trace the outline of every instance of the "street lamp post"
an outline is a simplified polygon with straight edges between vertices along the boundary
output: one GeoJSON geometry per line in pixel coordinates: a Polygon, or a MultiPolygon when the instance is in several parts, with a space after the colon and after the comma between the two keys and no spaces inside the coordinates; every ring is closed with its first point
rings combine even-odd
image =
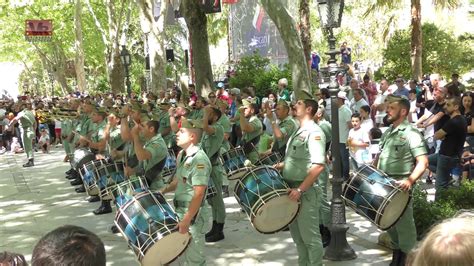
{"type": "Polygon", "coordinates": [[[131,94],[131,84],[130,80],[129,67],[131,64],[131,57],[129,51],[127,50],[125,45],[122,45],[122,49],[120,55],[122,64],[124,65],[126,78],[126,84],[127,94],[130,98],[131,94]]]}
{"type": "Polygon", "coordinates": [[[321,69],[322,72],[328,72],[330,78],[329,85],[329,90],[331,98],[332,138],[331,152],[334,159],[333,170],[333,177],[331,181],[332,187],[331,212],[331,223],[329,227],[331,234],[331,240],[329,246],[326,248],[324,257],[329,260],[338,261],[355,259],[357,257],[354,251],[347,242],[346,235],[348,228],[345,216],[345,206],[341,196],[342,194],[342,184],[343,182],[341,164],[341,156],[339,148],[339,123],[337,99],[337,95],[339,91],[339,86],[336,79],[338,73],[345,71],[345,68],[337,66],[336,55],[340,53],[336,48],[336,39],[333,33],[333,28],[340,27],[344,5],[344,0],[318,0],[318,9],[322,26],[328,33],[329,52],[325,54],[330,56],[327,67],[321,69]]]}

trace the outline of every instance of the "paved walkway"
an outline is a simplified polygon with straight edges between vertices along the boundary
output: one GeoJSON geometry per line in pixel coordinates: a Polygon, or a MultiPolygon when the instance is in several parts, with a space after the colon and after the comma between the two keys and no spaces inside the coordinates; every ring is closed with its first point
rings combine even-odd
{"type": "MultiPolygon", "coordinates": [[[[5,250],[17,252],[24,254],[27,260],[31,260],[32,249],[41,236],[59,226],[67,224],[72,224],[84,227],[96,233],[103,240],[106,247],[108,265],[126,266],[137,265],[133,252],[128,249],[126,241],[120,234],[114,235],[108,232],[108,228],[113,224],[114,214],[96,216],[91,213],[99,204],[85,202],[86,194],[77,194],[64,177],[64,172],[69,169],[69,164],[61,162],[65,152],[60,148],[56,148],[49,154],[35,153],[35,167],[26,169],[21,166],[25,161],[25,154],[11,155],[5,154],[0,156],[0,252],[5,250]]],[[[225,227],[225,240],[215,243],[206,245],[207,259],[208,265],[297,265],[297,253],[289,232],[284,232],[268,235],[258,233],[251,226],[246,216],[242,213],[234,197],[225,198],[227,213],[227,221],[225,227]]],[[[347,237],[350,244],[357,253],[358,259],[342,262],[324,261],[324,265],[388,265],[391,258],[391,251],[376,244],[379,231],[365,219],[347,208],[347,222],[350,228],[347,237]]],[[[179,265],[179,261],[172,264],[179,265]]]]}

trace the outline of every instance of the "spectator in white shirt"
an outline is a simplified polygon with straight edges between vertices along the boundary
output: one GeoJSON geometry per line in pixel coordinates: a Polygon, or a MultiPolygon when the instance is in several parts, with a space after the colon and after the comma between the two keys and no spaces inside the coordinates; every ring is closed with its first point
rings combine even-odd
{"type": "Polygon", "coordinates": [[[370,107],[367,105],[360,107],[359,111],[361,118],[361,126],[362,130],[368,133],[374,126],[373,120],[369,117],[370,111],[370,107]]]}
{"type": "Polygon", "coordinates": [[[342,91],[340,91],[337,96],[338,98],[338,111],[339,119],[338,117],[339,129],[339,146],[341,157],[341,161],[342,177],[347,180],[349,177],[349,153],[346,144],[350,127],[351,129],[351,117],[352,113],[348,106],[344,104],[347,100],[346,93],[342,91]]]}
{"type": "Polygon", "coordinates": [[[363,98],[363,93],[362,89],[354,89],[353,92],[353,98],[351,101],[350,106],[352,113],[360,112],[359,111],[362,106],[368,105],[367,101],[363,98]]]}
{"type": "Polygon", "coordinates": [[[382,79],[380,82],[380,90],[374,101],[374,103],[371,108],[374,113],[374,111],[376,112],[375,117],[375,122],[377,126],[379,126],[383,124],[383,119],[386,115],[386,113],[385,108],[386,110],[385,101],[386,97],[390,94],[388,89],[390,85],[387,79],[382,79]]]}
{"type": "Polygon", "coordinates": [[[361,117],[359,113],[356,113],[351,116],[351,120],[352,128],[349,132],[347,141],[347,145],[349,148],[349,152],[354,171],[355,170],[362,166],[362,165],[370,160],[368,149],[370,141],[368,132],[365,132],[361,127],[361,117]]]}

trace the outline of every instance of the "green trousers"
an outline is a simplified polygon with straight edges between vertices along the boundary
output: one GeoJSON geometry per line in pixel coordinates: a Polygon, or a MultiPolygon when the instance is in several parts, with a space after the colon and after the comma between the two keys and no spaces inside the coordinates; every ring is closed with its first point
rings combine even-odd
{"type": "Polygon", "coordinates": [[[22,137],[23,147],[27,156],[27,159],[34,159],[34,153],[32,147],[32,143],[33,139],[35,136],[33,129],[31,127],[23,128],[20,127],[22,137]]]}
{"type": "Polygon", "coordinates": [[[150,190],[153,191],[158,191],[164,188],[165,186],[165,184],[163,178],[159,177],[161,178],[155,178],[149,185],[150,190]]]}
{"type": "Polygon", "coordinates": [[[213,220],[219,223],[224,223],[226,215],[225,211],[225,207],[222,194],[222,188],[224,172],[222,165],[213,165],[211,172],[211,178],[214,184],[217,194],[213,197],[208,200],[209,204],[211,205],[212,213],[213,220]]]}
{"type": "MultiPolygon", "coordinates": [[[[192,237],[191,241],[188,247],[183,255],[184,257],[184,265],[194,266],[201,265],[206,265],[206,258],[204,253],[205,243],[205,234],[208,229],[208,222],[209,212],[207,204],[200,208],[200,210],[195,220],[194,224],[191,225],[189,229],[192,237]]],[[[176,208],[177,214],[180,220],[183,218],[188,208],[176,208]]]]}
{"type": "Polygon", "coordinates": [[[296,218],[289,226],[291,235],[296,245],[298,253],[298,262],[300,266],[313,265],[322,265],[323,251],[324,251],[319,228],[319,217],[322,193],[321,189],[317,186],[309,189],[300,197],[301,204],[299,212],[296,218]]]}
{"type": "MultiPolygon", "coordinates": [[[[64,139],[62,140],[63,146],[67,155],[71,154],[72,152],[71,146],[70,142],[69,142],[64,139]]],[[[70,159],[72,159],[71,157],[70,159]]]]}
{"type": "Polygon", "coordinates": [[[410,201],[405,211],[398,221],[394,226],[387,230],[392,242],[394,248],[400,250],[405,253],[409,253],[413,249],[416,244],[416,238],[417,234],[416,232],[416,228],[413,215],[413,200],[410,201]]]}
{"type": "Polygon", "coordinates": [[[253,151],[247,154],[246,155],[248,160],[253,164],[255,164],[259,159],[259,157],[257,151],[253,151]]]}
{"type": "Polygon", "coordinates": [[[327,165],[325,165],[325,167],[321,174],[319,176],[318,180],[318,184],[322,191],[321,203],[320,214],[320,224],[324,224],[322,225],[327,226],[330,224],[331,219],[331,215],[330,202],[328,201],[327,194],[327,186],[329,178],[329,169],[327,165]]]}

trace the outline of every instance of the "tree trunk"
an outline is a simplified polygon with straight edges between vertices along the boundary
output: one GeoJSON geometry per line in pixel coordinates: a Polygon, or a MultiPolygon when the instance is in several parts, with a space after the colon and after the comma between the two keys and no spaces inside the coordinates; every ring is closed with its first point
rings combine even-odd
{"type": "Polygon", "coordinates": [[[311,34],[310,15],[309,0],[299,0],[299,31],[302,44],[304,53],[306,60],[309,73],[311,73],[311,34]]]}
{"type": "Polygon", "coordinates": [[[74,21],[75,31],[75,35],[76,39],[75,44],[76,55],[75,62],[75,68],[77,83],[78,90],[82,92],[86,91],[87,87],[84,66],[84,61],[85,61],[83,45],[82,20],[82,5],[81,0],[76,0],[75,3],[74,21]]]}
{"type": "Polygon", "coordinates": [[[161,90],[166,90],[166,75],[164,75],[166,66],[165,50],[164,45],[164,37],[165,15],[169,6],[167,1],[161,1],[161,14],[156,22],[153,13],[153,5],[151,0],[136,0],[137,4],[139,8],[141,28],[147,39],[148,45],[148,51],[150,59],[150,70],[151,76],[150,85],[151,91],[156,93],[161,90]]]}
{"type": "Polygon", "coordinates": [[[119,22],[118,15],[116,12],[116,7],[115,1],[109,0],[106,3],[108,22],[108,35],[110,42],[110,46],[109,50],[110,52],[107,65],[109,70],[109,79],[112,92],[117,93],[122,93],[126,94],[124,82],[125,73],[123,65],[120,58],[120,49],[118,35],[120,31],[119,28],[119,22]]]}
{"type": "Polygon", "coordinates": [[[196,90],[198,95],[206,95],[212,91],[213,87],[213,79],[209,48],[207,28],[207,19],[205,14],[200,5],[200,1],[192,0],[183,0],[181,7],[182,13],[184,17],[189,31],[192,49],[192,57],[193,67],[195,71],[196,79],[196,90]]]}
{"type": "Polygon", "coordinates": [[[411,0],[411,24],[412,28],[411,35],[411,60],[412,78],[420,81],[422,78],[422,38],[421,15],[421,7],[420,0],[411,0]]]}
{"type": "Polygon", "coordinates": [[[311,95],[312,95],[308,67],[301,40],[298,35],[295,22],[281,1],[261,0],[260,1],[262,5],[278,29],[288,54],[289,63],[292,73],[293,88],[297,96],[301,94],[302,91],[305,91],[311,95]]]}

